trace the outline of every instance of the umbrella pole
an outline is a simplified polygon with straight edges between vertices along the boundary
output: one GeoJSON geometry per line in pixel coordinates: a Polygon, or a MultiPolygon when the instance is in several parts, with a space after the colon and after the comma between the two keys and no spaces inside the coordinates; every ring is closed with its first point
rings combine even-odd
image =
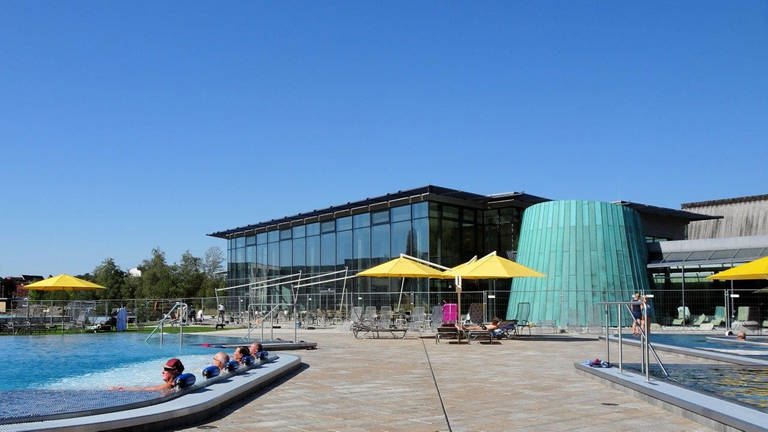
{"type": "Polygon", "coordinates": [[[397,312],[400,312],[401,303],[404,286],[405,277],[403,277],[401,283],[401,287],[399,295],[398,305],[397,308],[397,312]]]}

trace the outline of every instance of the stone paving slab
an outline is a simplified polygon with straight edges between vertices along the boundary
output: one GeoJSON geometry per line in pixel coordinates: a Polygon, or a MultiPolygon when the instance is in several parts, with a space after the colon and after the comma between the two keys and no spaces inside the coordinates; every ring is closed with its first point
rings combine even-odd
{"type": "MultiPolygon", "coordinates": [[[[712,431],[708,427],[646,402],[621,389],[614,388],[598,379],[586,376],[575,369],[573,363],[605,356],[606,344],[595,336],[566,338],[545,336],[505,340],[500,344],[474,343],[470,344],[440,343],[411,334],[405,339],[355,339],[349,331],[324,329],[300,332],[299,339],[319,343],[316,350],[296,351],[306,366],[296,375],[232,406],[223,416],[184,430],[195,431],[210,429],[226,432],[277,430],[284,431],[400,431],[426,432],[541,431],[712,431]]],[[[668,363],[705,363],[701,360],[664,352],[661,357],[668,363]]],[[[624,348],[625,362],[638,362],[640,350],[624,348]]],[[[293,331],[276,331],[275,336],[293,340],[293,331]]],[[[243,335],[245,331],[227,330],[231,334],[243,335]]],[[[612,360],[618,359],[618,352],[611,352],[612,360]]]]}

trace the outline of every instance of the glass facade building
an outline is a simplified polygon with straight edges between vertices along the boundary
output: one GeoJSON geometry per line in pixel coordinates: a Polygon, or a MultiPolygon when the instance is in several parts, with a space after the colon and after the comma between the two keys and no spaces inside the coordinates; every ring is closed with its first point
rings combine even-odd
{"type": "MultiPolygon", "coordinates": [[[[397,193],[282,219],[211,234],[216,237],[226,238],[228,243],[228,287],[236,287],[231,294],[247,294],[250,285],[264,280],[301,273],[303,278],[345,270],[349,276],[398,256],[402,253],[449,267],[492,251],[510,258],[514,257],[523,208],[546,199],[524,194],[509,194],[491,198],[479,195],[433,186],[397,193]]],[[[343,301],[355,305],[393,305],[398,304],[401,290],[406,293],[406,304],[427,307],[440,301],[436,296],[443,292],[450,294],[452,281],[440,280],[365,277],[337,280],[313,286],[307,293],[313,295],[321,309],[330,309],[343,301]],[[342,291],[350,297],[340,299],[342,291]]],[[[260,302],[291,303],[290,287],[277,285],[264,291],[260,302]]],[[[473,283],[478,289],[490,285],[491,281],[473,283]]],[[[498,302],[499,313],[503,313],[506,303],[498,302]]]]}

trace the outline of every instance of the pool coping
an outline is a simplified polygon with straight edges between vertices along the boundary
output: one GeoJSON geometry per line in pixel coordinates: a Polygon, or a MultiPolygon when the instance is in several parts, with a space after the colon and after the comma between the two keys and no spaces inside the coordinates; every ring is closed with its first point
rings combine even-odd
{"type": "Polygon", "coordinates": [[[100,431],[129,430],[133,432],[157,430],[164,430],[189,424],[207,417],[225,408],[226,404],[248,393],[265,386],[271,382],[301,367],[301,356],[282,354],[278,359],[240,373],[220,378],[211,385],[203,387],[173,399],[153,405],[130,409],[77,417],[39,421],[15,423],[0,425],[0,431],[100,431]]]}
{"type": "Polygon", "coordinates": [[[674,408],[677,413],[694,421],[721,431],[724,426],[737,430],[751,432],[765,431],[768,424],[768,414],[746,406],[708,395],[700,393],[660,380],[654,380],[646,381],[645,376],[627,371],[626,369],[622,372],[616,367],[593,367],[579,362],[574,363],[575,369],[590,375],[607,381],[616,387],[630,389],[646,401],[663,407],[667,409],[674,408]]]}

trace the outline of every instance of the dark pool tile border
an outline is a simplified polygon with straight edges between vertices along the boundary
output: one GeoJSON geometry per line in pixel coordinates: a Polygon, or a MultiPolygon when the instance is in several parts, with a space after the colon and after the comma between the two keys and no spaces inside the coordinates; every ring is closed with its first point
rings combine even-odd
{"type": "Polygon", "coordinates": [[[645,376],[625,371],[621,373],[617,367],[605,368],[595,368],[579,363],[573,363],[576,369],[587,374],[607,381],[615,387],[630,389],[647,401],[677,412],[685,417],[717,430],[735,430],[751,432],[763,432],[768,431],[768,414],[758,410],[718,398],[693,391],[659,380],[653,380],[646,382],[645,376]]]}
{"type": "Polygon", "coordinates": [[[246,395],[266,386],[281,377],[287,375],[301,367],[301,360],[300,356],[282,354],[277,360],[246,371],[184,395],[164,402],[139,408],[71,418],[34,422],[0,425],[0,432],[31,431],[127,431],[136,432],[166,430],[182,426],[186,426],[209,417],[225,408],[228,403],[234,402],[246,395]]]}

